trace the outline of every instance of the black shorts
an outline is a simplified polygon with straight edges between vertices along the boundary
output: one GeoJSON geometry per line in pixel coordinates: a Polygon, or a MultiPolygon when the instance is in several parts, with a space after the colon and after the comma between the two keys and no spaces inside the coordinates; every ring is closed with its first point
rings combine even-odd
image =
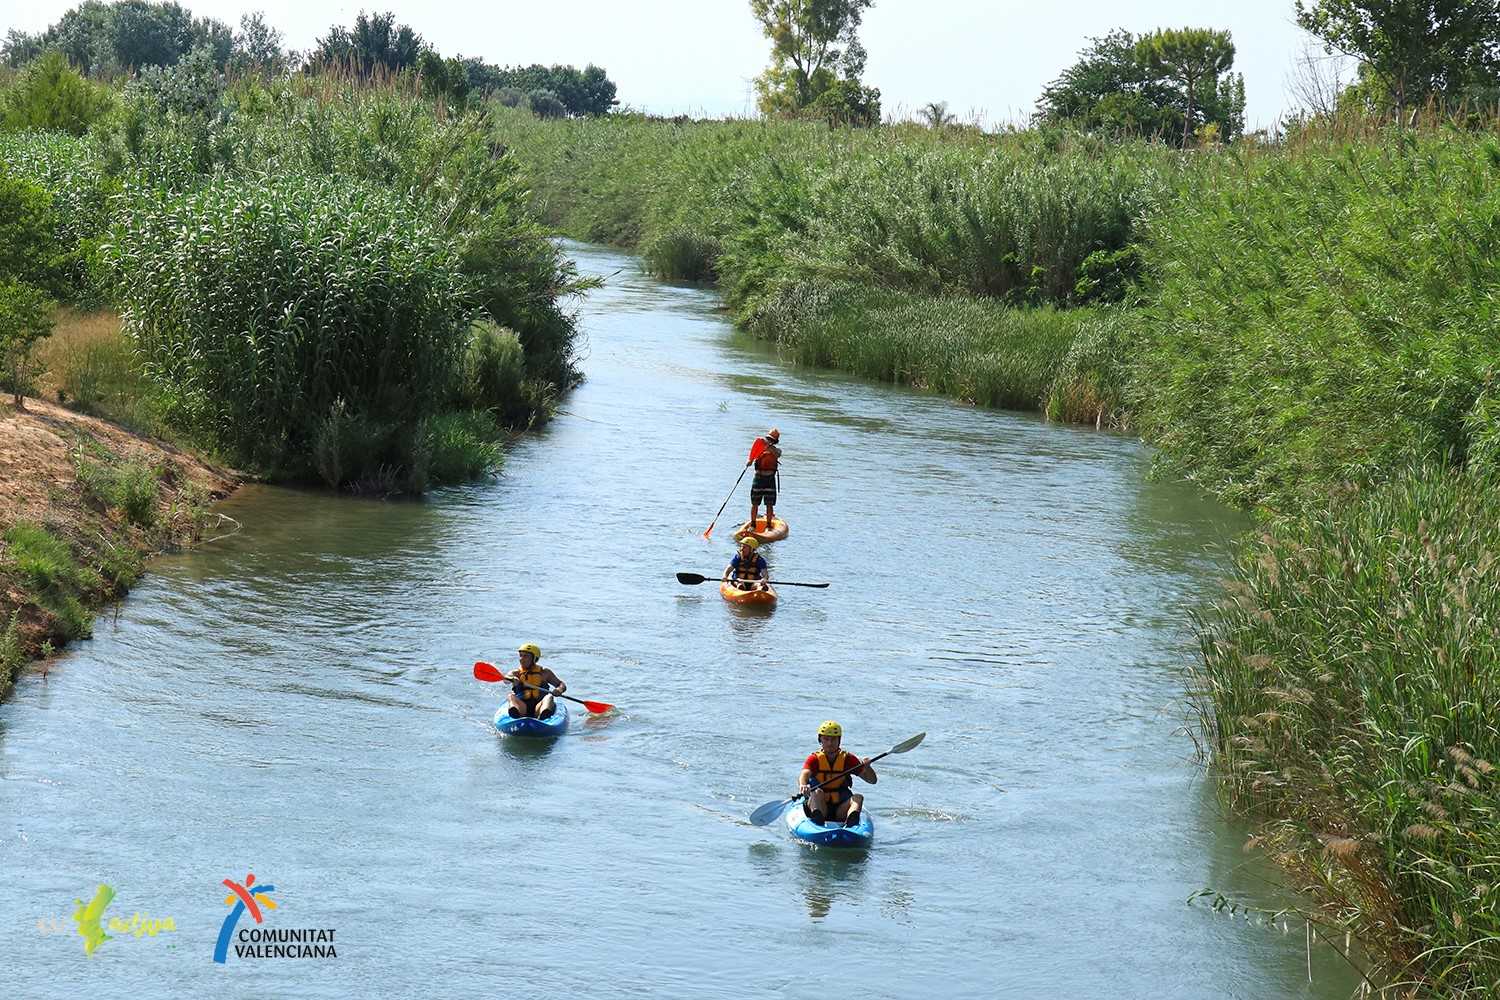
{"type": "Polygon", "coordinates": [[[770,505],[775,505],[777,498],[776,478],[774,474],[767,476],[757,474],[752,483],[750,498],[752,503],[757,505],[763,503],[770,505]]]}

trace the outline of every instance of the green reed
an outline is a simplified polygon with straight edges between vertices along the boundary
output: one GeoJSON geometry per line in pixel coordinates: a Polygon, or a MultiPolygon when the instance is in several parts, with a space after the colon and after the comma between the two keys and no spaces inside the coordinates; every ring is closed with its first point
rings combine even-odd
{"type": "Polygon", "coordinates": [[[221,178],[183,194],[160,193],[137,200],[125,214],[109,249],[126,327],[159,391],[169,420],[197,432],[229,457],[255,467],[295,475],[307,473],[312,434],[337,402],[371,421],[413,424],[442,407],[456,392],[473,312],[471,293],[452,242],[417,204],[376,184],[322,177],[289,176],[252,182],[221,178]]]}
{"type": "Polygon", "coordinates": [[[1205,730],[1231,796],[1238,805],[1271,817],[1264,834],[1282,861],[1319,892],[1331,917],[1357,933],[1396,981],[1419,983],[1434,996],[1481,997],[1500,979],[1500,810],[1494,760],[1500,759],[1500,499],[1492,484],[1433,468],[1392,474],[1392,483],[1251,538],[1242,547],[1225,599],[1201,620],[1205,730]]]}

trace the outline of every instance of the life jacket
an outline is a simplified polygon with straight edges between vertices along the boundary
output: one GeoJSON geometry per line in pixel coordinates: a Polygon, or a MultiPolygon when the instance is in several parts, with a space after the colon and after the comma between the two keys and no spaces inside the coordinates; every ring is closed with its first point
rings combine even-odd
{"type": "Polygon", "coordinates": [[[745,580],[760,580],[765,578],[768,568],[765,558],[759,555],[755,555],[748,565],[737,553],[731,560],[731,571],[730,576],[732,581],[745,580]]]}
{"type": "MultiPolygon", "coordinates": [[[[815,786],[852,767],[851,755],[842,748],[831,762],[821,749],[814,756],[814,764],[809,783],[810,787],[815,786]]],[[[853,773],[844,775],[842,779],[825,786],[822,790],[831,805],[838,806],[852,796],[853,773]]]]}
{"type": "Polygon", "coordinates": [[[778,469],[779,457],[779,451],[776,446],[768,442],[766,448],[755,460],[755,465],[757,476],[773,475],[778,469]]]}
{"type": "Polygon", "coordinates": [[[542,699],[547,692],[523,686],[518,681],[533,685],[540,689],[544,684],[545,669],[537,663],[529,670],[518,666],[513,673],[512,690],[516,697],[529,705],[534,705],[542,699]]]}

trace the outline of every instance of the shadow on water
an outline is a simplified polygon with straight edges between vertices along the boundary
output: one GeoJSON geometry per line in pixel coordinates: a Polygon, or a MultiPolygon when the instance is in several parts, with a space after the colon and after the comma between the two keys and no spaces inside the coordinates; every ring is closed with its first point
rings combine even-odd
{"type": "Polygon", "coordinates": [[[504,735],[497,732],[496,737],[503,753],[516,760],[527,763],[535,763],[551,755],[563,737],[545,737],[504,735]]]}

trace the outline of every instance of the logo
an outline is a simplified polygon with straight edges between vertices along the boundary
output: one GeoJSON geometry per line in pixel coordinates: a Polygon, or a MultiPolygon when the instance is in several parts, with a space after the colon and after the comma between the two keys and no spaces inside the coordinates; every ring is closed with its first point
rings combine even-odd
{"type": "MultiPolygon", "coordinates": [[[[138,939],[143,936],[155,937],[161,931],[176,931],[175,920],[171,917],[156,919],[137,911],[128,920],[120,917],[106,917],[106,912],[116,895],[115,889],[107,884],[99,884],[92,899],[87,903],[75,898],[75,908],[71,917],[77,935],[82,938],[85,954],[91,956],[102,943],[114,939],[115,935],[128,936],[138,939]],[[106,933],[106,928],[115,934],[106,933]]],[[[60,919],[38,918],[37,928],[42,934],[65,933],[66,918],[60,919]]]]}
{"type": "Polygon", "coordinates": [[[336,958],[333,928],[300,928],[284,929],[253,927],[239,927],[240,918],[248,911],[255,925],[263,924],[265,914],[262,909],[275,910],[279,906],[269,894],[277,889],[271,884],[256,885],[256,876],[248,872],[243,884],[227,879],[221,883],[231,891],[223,901],[231,907],[221,927],[213,955],[213,962],[225,964],[231,939],[235,941],[236,958],[336,958]]]}

